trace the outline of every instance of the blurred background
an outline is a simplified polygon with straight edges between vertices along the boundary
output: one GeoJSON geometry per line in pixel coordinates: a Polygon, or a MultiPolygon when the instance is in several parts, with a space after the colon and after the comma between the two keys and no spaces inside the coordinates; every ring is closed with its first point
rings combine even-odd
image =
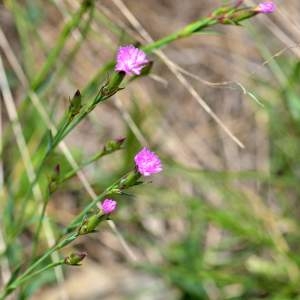
{"type": "MultiPolygon", "coordinates": [[[[151,75],[132,82],[111,100],[97,107],[66,139],[66,144],[78,162],[84,161],[101,149],[107,140],[120,137],[127,137],[124,149],[84,168],[84,173],[97,195],[133,165],[134,154],[145,145],[156,151],[163,160],[164,172],[147,180],[147,184],[130,190],[129,195],[120,197],[118,210],[113,218],[119,231],[130,247],[130,251],[125,251],[117,237],[106,224],[102,224],[99,232],[80,239],[65,251],[72,249],[88,252],[88,256],[80,268],[67,267],[58,285],[52,271],[41,276],[25,288],[24,298],[48,300],[59,299],[178,299],[182,300],[207,299],[274,299],[279,300],[300,299],[299,215],[300,139],[300,2],[296,0],[283,1],[277,0],[278,11],[271,15],[260,15],[238,26],[217,25],[189,38],[177,41],[162,49],[165,56],[149,55],[154,62],[151,75]],[[203,100],[240,141],[240,146],[221,128],[201,106],[203,100]]],[[[83,91],[105,63],[114,58],[119,45],[138,42],[145,44],[165,36],[202,17],[209,15],[212,10],[226,2],[215,0],[153,0],[149,1],[119,0],[98,0],[91,18],[86,17],[78,29],[72,31],[53,69],[53,77],[45,82],[37,93],[49,117],[57,123],[68,106],[68,100],[78,88],[83,91]]],[[[29,100],[25,100],[28,89],[51,49],[58,45],[61,30],[81,3],[76,0],[0,0],[0,52],[28,146],[33,161],[39,155],[38,146],[47,128],[44,117],[29,100]]],[[[24,170],[7,113],[2,104],[2,165],[7,191],[0,197],[4,240],[13,217],[10,213],[13,206],[17,204],[10,197],[24,194],[24,170]]],[[[90,199],[78,178],[74,177],[59,188],[48,203],[47,215],[55,231],[67,225],[90,199]]],[[[1,256],[2,276],[10,272],[30,251],[34,218],[29,213],[27,230],[9,250],[7,257],[1,256]]],[[[48,162],[49,169],[59,162],[66,173],[70,168],[63,154],[58,149],[48,162]]],[[[38,250],[41,254],[48,245],[43,234],[38,250]]],[[[90,87],[86,94],[95,92],[100,85],[101,80],[90,87]]],[[[244,1],[247,6],[255,5],[259,1],[244,1]]],[[[101,81],[108,75],[104,71],[101,81]]]]}

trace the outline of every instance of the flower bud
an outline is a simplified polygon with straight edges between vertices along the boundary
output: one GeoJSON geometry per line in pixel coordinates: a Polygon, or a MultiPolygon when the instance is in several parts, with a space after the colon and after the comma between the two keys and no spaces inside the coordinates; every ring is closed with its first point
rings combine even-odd
{"type": "Polygon", "coordinates": [[[233,13],[227,15],[227,14],[220,16],[218,18],[219,23],[227,25],[239,25],[241,21],[248,19],[256,15],[257,13],[257,12],[251,9],[246,8],[244,9],[240,9],[236,11],[233,13]]]}
{"type": "Polygon", "coordinates": [[[101,203],[100,203],[97,205],[99,209],[104,215],[108,215],[112,213],[116,208],[117,206],[117,202],[111,199],[106,199],[101,203]]]}
{"type": "Polygon", "coordinates": [[[96,227],[98,226],[100,222],[104,219],[105,216],[101,214],[97,213],[98,214],[93,215],[85,220],[84,221],[82,225],[80,227],[78,231],[79,236],[80,235],[84,235],[90,233],[95,232],[96,227]]]}
{"type": "Polygon", "coordinates": [[[121,190],[126,189],[132,186],[139,184],[140,182],[138,181],[141,176],[141,174],[137,171],[135,170],[130,172],[121,179],[118,186],[118,190],[123,191],[121,190]]]}
{"type": "Polygon", "coordinates": [[[98,204],[99,211],[95,214],[84,220],[82,224],[79,228],[78,231],[78,235],[84,235],[90,233],[92,233],[96,231],[96,227],[100,224],[101,221],[106,220],[111,213],[115,210],[117,206],[117,202],[111,199],[105,199],[103,202],[98,204]]]}
{"type": "Polygon", "coordinates": [[[82,98],[81,94],[79,90],[78,89],[71,100],[70,99],[69,114],[71,119],[80,112],[82,105],[82,98]]]}
{"type": "Polygon", "coordinates": [[[120,149],[121,149],[122,145],[123,145],[126,138],[119,138],[117,139],[108,141],[104,146],[102,153],[102,155],[110,154],[111,153],[120,149]]]}
{"type": "Polygon", "coordinates": [[[79,252],[77,253],[72,253],[64,259],[64,264],[76,266],[82,265],[80,263],[87,255],[87,253],[85,252],[79,252]]]}
{"type": "Polygon", "coordinates": [[[216,8],[211,14],[212,17],[223,17],[227,14],[230,14],[233,10],[234,8],[231,6],[223,6],[216,8]]]}
{"type": "Polygon", "coordinates": [[[104,97],[109,97],[113,95],[120,90],[122,89],[119,87],[125,76],[125,72],[121,72],[123,71],[119,72],[114,72],[112,75],[104,85],[101,89],[99,96],[99,100],[98,98],[97,100],[96,98],[96,103],[104,97]]]}

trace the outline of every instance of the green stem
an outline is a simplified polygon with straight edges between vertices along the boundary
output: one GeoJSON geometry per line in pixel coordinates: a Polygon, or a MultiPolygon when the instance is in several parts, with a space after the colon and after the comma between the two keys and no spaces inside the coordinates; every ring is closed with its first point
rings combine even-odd
{"type": "Polygon", "coordinates": [[[38,223],[35,234],[34,234],[32,250],[32,260],[35,258],[37,250],[38,240],[39,242],[39,237],[41,230],[43,221],[46,211],[47,205],[49,201],[49,197],[48,195],[46,200],[44,200],[44,201],[41,213],[39,217],[38,223]]]}
{"type": "Polygon", "coordinates": [[[75,228],[80,225],[80,223],[85,215],[101,200],[106,196],[107,196],[113,192],[115,190],[114,189],[118,188],[123,179],[127,177],[131,172],[129,172],[117,180],[112,184],[103,192],[99,195],[90,203],[82,210],[82,212],[77,215],[66,228],[65,233],[67,233],[74,229],[75,228]]]}
{"type": "Polygon", "coordinates": [[[162,47],[174,41],[179,39],[188,37],[195,33],[200,31],[206,28],[207,27],[217,24],[219,22],[213,17],[209,17],[197,21],[188,25],[182,29],[158,40],[143,47],[142,48],[145,52],[149,53],[162,47]]]}
{"type": "MultiPolygon", "coordinates": [[[[4,297],[11,293],[16,287],[20,285],[20,282],[24,282],[22,281],[43,262],[54,252],[64,247],[74,241],[78,236],[77,230],[76,232],[71,233],[65,238],[61,237],[54,246],[49,249],[37,260],[30,265],[25,272],[21,275],[15,280],[7,286],[5,288],[0,297],[0,300],[2,299],[1,296],[4,297]],[[16,281],[18,283],[16,286],[16,281]]],[[[78,226],[82,220],[82,219],[90,210],[94,206],[106,195],[108,194],[116,187],[123,177],[122,177],[108,187],[104,192],[99,195],[90,203],[83,209],[81,213],[79,213],[67,227],[65,231],[69,232],[78,226]]]]}
{"type": "MultiPolygon", "coordinates": [[[[78,237],[78,233],[72,233],[64,239],[62,241],[58,241],[55,245],[46,251],[43,256],[42,256],[29,267],[26,271],[7,286],[5,288],[1,294],[0,295],[0,300],[3,299],[12,292],[25,281],[27,280],[26,278],[38,272],[30,274],[33,271],[43,262],[53,253],[69,244],[73,241],[78,237]]],[[[61,264],[61,261],[58,263],[61,264]]]]}
{"type": "Polygon", "coordinates": [[[102,153],[104,152],[99,152],[101,153],[98,153],[89,159],[83,162],[78,168],[74,169],[73,169],[66,174],[59,182],[60,184],[68,180],[74,176],[75,176],[77,172],[86,166],[87,166],[96,161],[102,157],[106,155],[102,153]]]}
{"type": "Polygon", "coordinates": [[[25,282],[34,277],[52,268],[56,268],[54,267],[64,264],[64,260],[61,260],[57,262],[54,262],[37,271],[32,273],[25,277],[14,282],[14,284],[10,287],[15,289],[16,288],[25,282]]]}
{"type": "Polygon", "coordinates": [[[42,159],[36,172],[35,171],[35,176],[34,180],[30,183],[30,186],[27,192],[20,205],[21,205],[21,214],[16,227],[16,232],[19,232],[19,229],[23,226],[21,226],[23,223],[25,215],[24,212],[26,209],[28,201],[29,200],[33,189],[37,183],[42,172],[43,168],[44,165],[48,157],[55,147],[52,144],[51,147],[47,149],[42,159]]]}
{"type": "Polygon", "coordinates": [[[19,286],[30,279],[52,268],[54,268],[57,266],[64,264],[64,260],[60,260],[62,261],[52,263],[41,269],[33,273],[18,279],[13,282],[13,284],[8,285],[3,291],[0,295],[0,300],[2,300],[4,299],[10,294],[19,286]]]}
{"type": "Polygon", "coordinates": [[[82,212],[77,215],[71,222],[67,227],[65,230],[65,233],[69,232],[73,230],[79,226],[82,221],[83,217],[102,199],[108,194],[108,192],[109,188],[99,195],[82,210],[82,212]]]}

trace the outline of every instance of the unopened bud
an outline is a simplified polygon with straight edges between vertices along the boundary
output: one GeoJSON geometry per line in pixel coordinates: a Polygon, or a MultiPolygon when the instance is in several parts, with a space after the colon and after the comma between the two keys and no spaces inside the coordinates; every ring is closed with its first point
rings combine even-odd
{"type": "Polygon", "coordinates": [[[247,8],[243,9],[240,9],[235,11],[234,13],[226,14],[219,16],[218,19],[219,23],[227,25],[239,25],[241,21],[248,19],[256,15],[257,13],[257,12],[251,9],[247,8]]]}
{"type": "Polygon", "coordinates": [[[121,179],[119,184],[118,189],[123,190],[135,185],[140,184],[140,182],[138,181],[141,176],[141,174],[136,170],[130,172],[121,179]]]}
{"type": "Polygon", "coordinates": [[[82,265],[80,263],[87,255],[87,253],[85,252],[79,252],[77,253],[72,253],[64,259],[64,264],[76,266],[82,265]]]}
{"type": "Polygon", "coordinates": [[[117,139],[108,141],[105,145],[103,149],[103,155],[109,154],[120,149],[121,149],[122,145],[123,145],[126,138],[119,138],[117,139]]]}
{"type": "Polygon", "coordinates": [[[80,227],[78,231],[79,236],[80,235],[83,235],[97,231],[95,229],[104,218],[104,217],[106,217],[101,214],[97,213],[98,214],[93,215],[85,220],[84,221],[82,225],[80,227]]]}
{"type": "Polygon", "coordinates": [[[211,14],[211,16],[216,17],[223,17],[224,15],[232,13],[232,11],[235,9],[231,6],[221,6],[214,10],[211,14]]]}
{"type": "Polygon", "coordinates": [[[69,111],[70,117],[71,118],[72,118],[80,112],[82,105],[82,98],[81,94],[79,90],[77,90],[73,97],[70,101],[69,111]]]}
{"type": "Polygon", "coordinates": [[[120,90],[122,89],[119,87],[125,76],[126,75],[125,72],[121,71],[122,72],[114,72],[107,82],[101,89],[100,97],[109,97],[113,95],[120,90]]]}

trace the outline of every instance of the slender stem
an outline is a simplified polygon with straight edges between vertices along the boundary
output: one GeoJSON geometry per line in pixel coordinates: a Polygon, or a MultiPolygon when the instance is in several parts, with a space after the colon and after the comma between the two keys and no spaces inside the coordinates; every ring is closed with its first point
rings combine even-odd
{"type": "MultiPolygon", "coordinates": [[[[71,233],[65,237],[61,237],[54,246],[49,249],[37,260],[28,267],[26,271],[10,284],[4,288],[4,292],[0,296],[0,300],[2,299],[1,296],[6,296],[12,292],[16,287],[20,285],[24,279],[52,254],[54,252],[64,247],[74,241],[78,236],[78,231],[71,233]],[[18,283],[16,286],[16,281],[18,283]]],[[[78,226],[78,222],[82,220],[83,216],[94,206],[106,195],[112,191],[118,184],[123,177],[109,186],[104,192],[99,195],[90,203],[76,216],[66,229],[66,232],[72,230],[78,226]]]]}
{"type": "Polygon", "coordinates": [[[0,300],[3,299],[17,288],[28,276],[38,266],[43,262],[54,252],[64,247],[69,244],[73,241],[78,237],[78,233],[73,233],[68,236],[62,240],[57,242],[56,244],[45,252],[43,256],[42,256],[36,261],[21,275],[13,281],[13,282],[6,286],[2,293],[0,295],[0,300]]]}
{"type": "Polygon", "coordinates": [[[108,192],[109,188],[99,195],[82,210],[71,222],[66,228],[65,231],[65,233],[74,230],[74,228],[78,227],[80,224],[83,218],[100,200],[108,194],[108,192]]]}
{"type": "Polygon", "coordinates": [[[105,191],[100,194],[90,203],[76,216],[66,228],[65,231],[65,233],[67,233],[71,231],[75,228],[81,224],[79,223],[83,218],[90,210],[92,208],[102,199],[106,196],[111,193],[111,191],[115,189],[118,185],[119,185],[120,181],[127,175],[123,176],[108,187],[105,191]]]}
{"type": "Polygon", "coordinates": [[[217,20],[216,19],[212,17],[208,17],[197,21],[188,25],[182,29],[158,40],[143,47],[142,48],[145,52],[149,53],[166,45],[169,44],[174,41],[179,39],[188,37],[195,33],[200,31],[207,27],[217,24],[217,20]]]}
{"type": "Polygon", "coordinates": [[[39,179],[43,169],[44,164],[50,154],[54,148],[52,147],[48,149],[47,150],[43,157],[35,174],[35,177],[33,181],[31,182],[28,190],[20,205],[21,205],[21,214],[16,226],[16,232],[17,234],[22,226],[25,216],[25,214],[23,213],[26,209],[27,204],[29,199],[30,199],[31,193],[33,189],[37,183],[39,179]]]}
{"type": "Polygon", "coordinates": [[[39,269],[38,271],[34,272],[23,278],[15,281],[11,288],[16,288],[20,285],[32,278],[52,268],[56,268],[54,267],[64,264],[64,260],[61,260],[57,262],[54,262],[48,265],[43,268],[39,269]]]}
{"type": "Polygon", "coordinates": [[[86,166],[87,166],[101,158],[106,155],[102,152],[98,153],[89,159],[83,162],[78,168],[74,169],[73,169],[66,174],[59,182],[60,183],[62,183],[68,180],[74,176],[75,176],[77,172],[86,166]]]}
{"type": "Polygon", "coordinates": [[[35,258],[37,250],[38,240],[39,242],[39,237],[41,230],[43,221],[46,211],[47,205],[49,201],[49,195],[47,195],[47,199],[45,199],[43,204],[41,213],[40,214],[37,227],[34,236],[32,244],[32,260],[35,258]]]}

